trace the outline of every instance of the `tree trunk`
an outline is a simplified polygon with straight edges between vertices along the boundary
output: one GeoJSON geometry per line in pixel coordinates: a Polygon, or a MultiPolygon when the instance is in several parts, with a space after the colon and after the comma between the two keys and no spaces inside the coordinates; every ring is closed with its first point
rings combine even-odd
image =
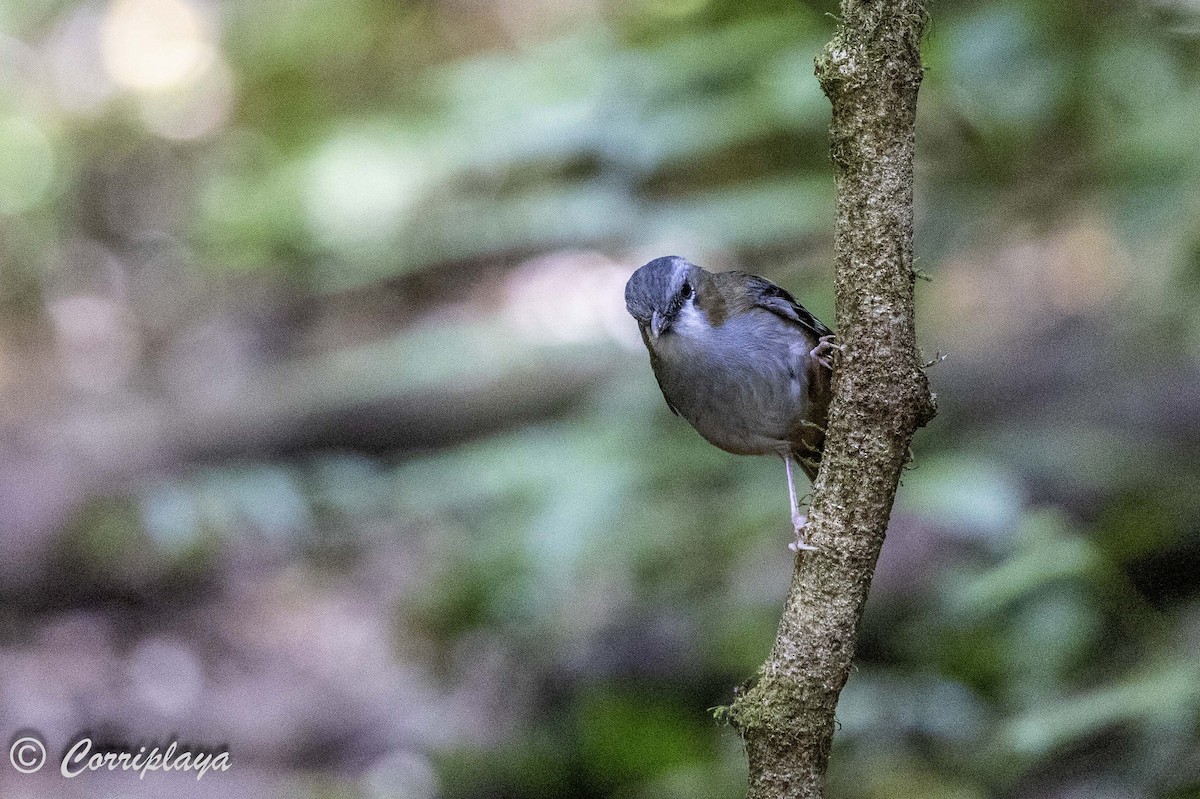
{"type": "Polygon", "coordinates": [[[936,409],[915,346],[912,255],[913,175],[916,100],[921,76],[919,45],[926,14],[920,0],[842,0],[840,28],[817,61],[816,74],[832,104],[831,151],[836,170],[836,326],[842,350],[835,365],[834,390],[825,449],[810,511],[806,537],[819,551],[799,555],[774,645],[755,685],[733,703],[728,716],[744,737],[750,768],[749,798],[823,797],[837,701],[851,669],[858,627],[913,433],[932,418],[936,409]]]}

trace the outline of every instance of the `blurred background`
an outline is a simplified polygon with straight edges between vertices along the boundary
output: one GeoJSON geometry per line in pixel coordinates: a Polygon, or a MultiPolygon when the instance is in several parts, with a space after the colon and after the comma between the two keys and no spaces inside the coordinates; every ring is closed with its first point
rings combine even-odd
{"type": "MultiPolygon", "coordinates": [[[[785,478],[777,460],[737,458],[710,447],[665,407],[622,299],[623,282],[636,266],[663,253],[770,276],[832,324],[832,173],[827,154],[827,108],[811,62],[833,31],[835,3],[788,0],[6,0],[0,4],[0,733],[38,730],[56,755],[84,730],[118,741],[176,740],[230,748],[233,769],[210,775],[19,774],[0,758],[0,791],[10,797],[157,796],[445,799],[741,797],[745,786],[740,740],[712,716],[766,658],[792,567],[785,478]]],[[[920,109],[917,202],[919,333],[942,411],[915,441],[863,628],[858,667],[843,695],[830,780],[836,798],[1200,797],[1200,5],[1193,0],[933,2],[920,109]]]]}

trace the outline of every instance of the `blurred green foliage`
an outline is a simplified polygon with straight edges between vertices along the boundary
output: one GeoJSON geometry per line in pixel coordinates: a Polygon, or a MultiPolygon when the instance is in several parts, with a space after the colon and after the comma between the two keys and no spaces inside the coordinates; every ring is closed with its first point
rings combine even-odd
{"type": "MultiPolygon", "coordinates": [[[[562,413],[447,447],[324,447],[177,464],[169,451],[133,479],[96,482],[56,534],[53,576],[73,588],[22,620],[117,596],[202,602],[248,550],[251,574],[294,573],[300,610],[325,587],[369,573],[375,552],[408,582],[387,607],[393,654],[452,691],[500,650],[502,707],[477,723],[485,732],[422,741],[443,797],[727,797],[741,795],[745,768],[738,741],[708,713],[752,675],[769,648],[790,568],[782,468],[717,452],[667,412],[636,342],[589,316],[604,270],[572,266],[519,305],[513,298],[540,278],[530,261],[601,253],[627,272],[647,257],[677,250],[707,264],[769,273],[832,322],[832,177],[826,149],[827,105],[812,75],[812,60],[833,29],[835,4],[784,0],[609,0],[594,3],[324,2],[180,4],[205,56],[168,86],[121,83],[129,42],[103,50],[106,5],[68,2],[0,4],[0,299],[12,320],[2,351],[65,349],[69,330],[54,302],[81,292],[117,296],[142,345],[116,394],[90,394],[67,379],[99,356],[56,365],[27,402],[39,413],[112,410],[167,393],[185,416],[212,391],[249,392],[254,413],[286,406],[301,429],[320,413],[413,391],[468,391],[526,368],[558,379],[576,364],[605,366],[605,378],[562,413]],[[241,323],[250,331],[205,371],[203,356],[241,323]]],[[[1195,312],[1200,286],[1200,11],[1189,2],[994,1],[933,3],[919,125],[918,239],[923,343],[952,357],[930,371],[943,413],[918,439],[862,634],[859,667],[843,694],[830,794],[848,799],[1011,796],[1200,797],[1200,577],[1200,319],[1195,312]]],[[[334,775],[306,795],[413,795],[334,775]]],[[[388,420],[367,416],[367,437],[386,439],[388,420]]],[[[604,299],[620,313],[619,281],[604,299]]]]}

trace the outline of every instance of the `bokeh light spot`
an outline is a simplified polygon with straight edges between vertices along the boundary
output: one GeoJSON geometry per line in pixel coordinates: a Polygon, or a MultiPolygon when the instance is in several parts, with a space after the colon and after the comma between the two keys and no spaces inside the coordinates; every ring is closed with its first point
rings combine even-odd
{"type": "Polygon", "coordinates": [[[318,239],[331,246],[339,247],[388,240],[398,231],[405,213],[418,198],[428,175],[415,160],[406,158],[402,143],[389,136],[380,137],[355,133],[336,136],[320,148],[309,165],[306,205],[309,226],[318,239]]]}
{"type": "Polygon", "coordinates": [[[115,82],[124,87],[137,90],[154,91],[174,88],[195,80],[212,64],[216,54],[210,33],[196,10],[183,0],[117,0],[109,8],[102,27],[102,51],[106,71],[115,82]]]}

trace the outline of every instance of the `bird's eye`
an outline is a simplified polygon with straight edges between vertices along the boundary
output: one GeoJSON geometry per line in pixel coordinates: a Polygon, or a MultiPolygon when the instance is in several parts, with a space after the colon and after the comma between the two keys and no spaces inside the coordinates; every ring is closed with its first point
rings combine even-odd
{"type": "Polygon", "coordinates": [[[689,281],[685,281],[682,285],[680,291],[680,297],[686,300],[687,299],[693,296],[693,289],[689,281]]]}

